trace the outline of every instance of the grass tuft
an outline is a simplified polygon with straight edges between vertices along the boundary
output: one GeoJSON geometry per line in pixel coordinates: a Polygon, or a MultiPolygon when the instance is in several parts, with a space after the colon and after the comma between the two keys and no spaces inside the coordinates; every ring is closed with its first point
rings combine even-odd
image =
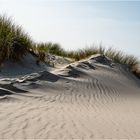
{"type": "Polygon", "coordinates": [[[0,16],[0,65],[3,61],[8,60],[17,61],[22,59],[22,58],[27,52],[31,47],[32,46],[32,42],[29,36],[23,31],[21,27],[16,25],[12,22],[11,18],[7,18],[6,16],[0,16]]]}

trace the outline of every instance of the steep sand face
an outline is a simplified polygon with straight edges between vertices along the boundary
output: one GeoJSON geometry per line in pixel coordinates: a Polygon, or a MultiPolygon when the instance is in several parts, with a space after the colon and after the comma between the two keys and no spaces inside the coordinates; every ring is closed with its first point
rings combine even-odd
{"type": "Polygon", "coordinates": [[[103,56],[97,55],[86,60],[80,61],[56,70],[40,72],[24,76],[17,79],[1,79],[0,86],[0,138],[17,139],[29,138],[48,139],[46,138],[59,139],[66,138],[70,139],[75,138],[81,139],[83,138],[87,139],[100,138],[100,139],[107,138],[128,138],[132,139],[140,138],[140,81],[125,68],[125,67],[118,64],[114,64],[111,60],[103,56]]]}

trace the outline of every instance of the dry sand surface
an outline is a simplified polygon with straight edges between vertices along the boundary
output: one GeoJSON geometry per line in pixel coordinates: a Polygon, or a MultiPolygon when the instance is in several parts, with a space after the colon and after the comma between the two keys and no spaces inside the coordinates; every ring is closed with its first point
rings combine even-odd
{"type": "Polygon", "coordinates": [[[3,68],[0,75],[0,139],[26,139],[24,138],[33,139],[85,139],[107,139],[112,138],[116,139],[127,138],[133,139],[140,138],[140,80],[130,73],[127,68],[119,64],[115,64],[109,59],[103,56],[97,55],[85,60],[74,63],[58,68],[53,69],[46,66],[40,66],[37,71],[33,64],[29,64],[18,66],[14,66],[13,71],[8,67],[10,64],[3,68]]]}

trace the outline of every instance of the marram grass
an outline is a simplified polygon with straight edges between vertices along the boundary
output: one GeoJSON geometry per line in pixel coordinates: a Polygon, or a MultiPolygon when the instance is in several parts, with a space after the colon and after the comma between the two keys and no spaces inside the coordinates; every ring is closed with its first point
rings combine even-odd
{"type": "Polygon", "coordinates": [[[23,31],[22,27],[19,26],[14,24],[11,19],[6,16],[0,16],[0,64],[4,62],[6,60],[17,61],[22,60],[23,56],[30,52],[30,53],[35,55],[36,56],[37,56],[39,61],[45,61],[46,57],[47,52],[48,53],[61,56],[64,57],[68,57],[73,59],[76,61],[90,57],[91,55],[98,54],[104,55],[110,58],[115,62],[128,66],[129,70],[135,74],[136,76],[140,78],[140,63],[137,57],[136,57],[132,55],[128,55],[122,52],[112,48],[106,49],[100,45],[99,47],[96,46],[88,47],[74,51],[67,51],[62,48],[59,44],[48,42],[50,43],[37,43],[33,42],[29,35],[23,31]]]}
{"type": "Polygon", "coordinates": [[[88,47],[74,51],[66,51],[62,48],[59,45],[50,43],[45,43],[47,44],[38,44],[37,46],[38,52],[41,51],[45,53],[50,53],[56,55],[58,55],[64,57],[68,57],[74,59],[76,61],[90,57],[92,55],[96,54],[100,54],[106,56],[110,58],[115,62],[121,64],[126,65],[129,69],[132,72],[138,77],[140,78],[140,62],[137,57],[136,57],[132,55],[128,55],[124,53],[113,48],[106,49],[100,45],[99,47],[96,46],[88,47]]]}
{"type": "Polygon", "coordinates": [[[21,27],[16,25],[12,22],[11,18],[7,18],[6,16],[0,16],[0,63],[1,63],[6,60],[10,60],[17,61],[21,59],[27,52],[31,47],[32,45],[32,41],[28,35],[23,31],[21,27]]]}

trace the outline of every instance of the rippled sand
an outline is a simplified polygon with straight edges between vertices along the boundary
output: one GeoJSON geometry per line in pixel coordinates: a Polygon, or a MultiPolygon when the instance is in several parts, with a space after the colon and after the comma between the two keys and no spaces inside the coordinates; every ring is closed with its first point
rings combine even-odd
{"type": "Polygon", "coordinates": [[[75,138],[82,139],[91,139],[115,138],[113,139],[128,138],[133,139],[140,138],[140,81],[123,66],[118,64],[115,64],[107,58],[99,55],[64,67],[60,69],[56,69],[52,71],[47,71],[30,74],[15,80],[1,80],[0,89],[0,139],[21,139],[25,138],[34,139],[45,139],[49,138],[56,139],[70,139],[75,138]]]}

